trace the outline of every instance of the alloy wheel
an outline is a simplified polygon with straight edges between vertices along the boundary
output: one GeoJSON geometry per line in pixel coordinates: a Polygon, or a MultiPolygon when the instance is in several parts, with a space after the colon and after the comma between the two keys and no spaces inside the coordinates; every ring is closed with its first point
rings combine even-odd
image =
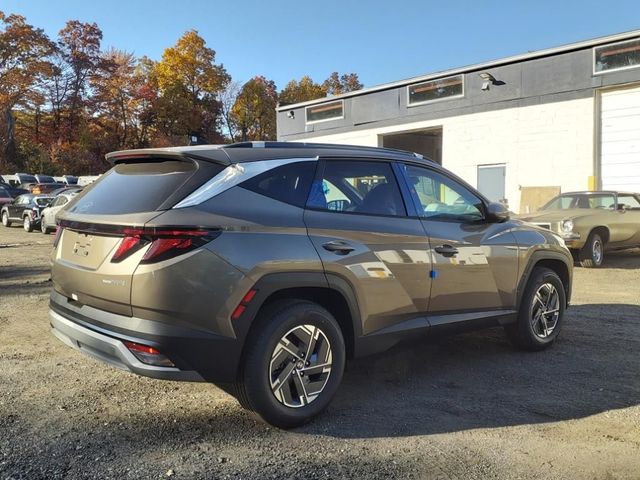
{"type": "Polygon", "coordinates": [[[532,304],[530,310],[530,319],[533,330],[536,336],[545,339],[551,335],[557,326],[560,313],[560,297],[554,285],[550,283],[545,283],[539,287],[533,298],[532,304]]]}
{"type": "Polygon", "coordinates": [[[272,354],[269,369],[269,377],[271,389],[276,399],[282,404],[288,407],[297,408],[305,406],[317,399],[325,387],[331,373],[333,359],[330,342],[322,330],[314,325],[302,325],[289,330],[277,343],[272,354]]]}

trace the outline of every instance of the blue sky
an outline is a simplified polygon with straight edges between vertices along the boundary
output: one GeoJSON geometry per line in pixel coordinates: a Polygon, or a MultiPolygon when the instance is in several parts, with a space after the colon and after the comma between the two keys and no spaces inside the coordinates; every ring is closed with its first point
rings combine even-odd
{"type": "Polygon", "coordinates": [[[98,23],[104,33],[103,44],[159,59],[164,48],[172,45],[185,30],[197,29],[235,80],[245,81],[258,73],[274,80],[280,89],[291,79],[307,74],[320,82],[333,71],[358,73],[366,87],[432,72],[601,36],[640,28],[640,0],[601,1],[585,0],[519,0],[503,1],[483,0],[331,1],[235,0],[222,2],[213,0],[0,0],[0,11],[25,15],[29,22],[54,36],[69,18],[98,23]]]}

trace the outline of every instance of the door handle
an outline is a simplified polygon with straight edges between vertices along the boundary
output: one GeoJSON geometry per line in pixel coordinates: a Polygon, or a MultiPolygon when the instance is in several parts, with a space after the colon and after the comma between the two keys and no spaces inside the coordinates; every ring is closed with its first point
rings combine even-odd
{"type": "Polygon", "coordinates": [[[332,241],[322,245],[325,250],[329,251],[338,255],[346,255],[354,250],[354,248],[345,242],[339,241],[332,241]]]}
{"type": "Polygon", "coordinates": [[[445,245],[438,246],[434,248],[435,251],[440,254],[446,257],[450,257],[454,256],[459,253],[457,249],[450,245],[445,245]]]}

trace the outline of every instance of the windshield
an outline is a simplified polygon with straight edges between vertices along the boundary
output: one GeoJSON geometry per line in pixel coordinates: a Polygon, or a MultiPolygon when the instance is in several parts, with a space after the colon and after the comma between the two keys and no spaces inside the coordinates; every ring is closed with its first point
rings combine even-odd
{"type": "Polygon", "coordinates": [[[540,209],[543,210],[555,210],[578,209],[614,209],[616,203],[614,194],[568,194],[557,196],[540,209]]]}
{"type": "Polygon", "coordinates": [[[11,198],[11,196],[7,190],[5,188],[1,187],[0,188],[0,197],[5,198],[11,198]]]}
{"type": "Polygon", "coordinates": [[[40,183],[55,183],[55,181],[53,177],[45,175],[38,175],[38,180],[39,178],[40,183]]]}

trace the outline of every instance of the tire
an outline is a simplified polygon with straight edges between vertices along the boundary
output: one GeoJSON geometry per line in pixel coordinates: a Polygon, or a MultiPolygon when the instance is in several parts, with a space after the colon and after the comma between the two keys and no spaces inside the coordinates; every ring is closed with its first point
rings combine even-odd
{"type": "Polygon", "coordinates": [[[5,227],[9,227],[11,226],[11,222],[9,219],[8,212],[4,211],[3,213],[2,211],[2,223],[5,227]]]}
{"type": "Polygon", "coordinates": [[[51,231],[47,225],[44,219],[44,217],[42,217],[40,227],[41,232],[46,235],[50,233],[51,231]]]}
{"type": "Polygon", "coordinates": [[[559,276],[551,269],[539,267],[535,267],[531,274],[523,295],[518,313],[517,322],[505,326],[506,333],[510,341],[518,348],[531,351],[538,351],[549,347],[555,340],[559,334],[563,322],[566,305],[566,295],[564,286],[559,276]],[[542,309],[549,313],[539,315],[542,309]]]}
{"type": "Polygon", "coordinates": [[[604,257],[604,248],[605,244],[601,236],[597,233],[591,232],[584,246],[580,252],[580,266],[587,268],[596,268],[602,265],[604,257]]]}
{"type": "Polygon", "coordinates": [[[23,227],[26,232],[32,232],[34,229],[33,223],[29,217],[30,216],[25,215],[23,219],[23,227]]]}
{"type": "Polygon", "coordinates": [[[346,358],[346,352],[342,332],[334,317],[325,309],[312,302],[300,300],[288,300],[272,304],[257,319],[257,323],[247,339],[244,358],[235,391],[241,405],[259,415],[266,422],[279,428],[292,428],[306,423],[325,409],[338,389],[343,374],[346,358]],[[308,344],[301,339],[315,338],[314,347],[308,354],[308,344]],[[303,354],[299,358],[291,353],[303,354]],[[314,364],[326,367],[314,368],[314,364]]]}

